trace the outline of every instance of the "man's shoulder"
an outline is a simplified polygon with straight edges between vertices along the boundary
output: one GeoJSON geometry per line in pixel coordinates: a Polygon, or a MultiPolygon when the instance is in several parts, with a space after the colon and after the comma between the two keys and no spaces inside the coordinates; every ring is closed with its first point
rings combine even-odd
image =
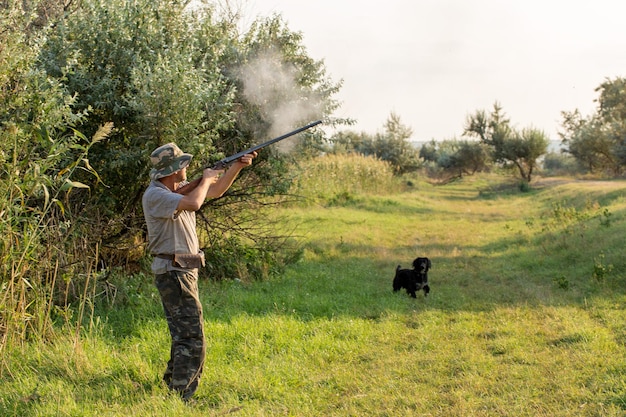
{"type": "Polygon", "coordinates": [[[144,192],[144,195],[148,194],[157,193],[159,194],[164,193],[171,193],[171,189],[170,191],[166,186],[159,182],[154,180],[152,180],[144,192]]]}
{"type": "Polygon", "coordinates": [[[178,202],[183,196],[179,194],[175,193],[170,190],[165,186],[159,182],[153,180],[148,186],[144,192],[142,199],[144,205],[148,203],[153,203],[157,201],[172,201],[172,204],[177,204],[178,202]]]}

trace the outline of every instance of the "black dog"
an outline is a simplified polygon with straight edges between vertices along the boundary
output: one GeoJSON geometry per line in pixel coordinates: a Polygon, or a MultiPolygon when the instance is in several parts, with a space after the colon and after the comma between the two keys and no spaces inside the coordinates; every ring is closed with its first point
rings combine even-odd
{"type": "Polygon", "coordinates": [[[430,291],[428,283],[428,272],[431,267],[431,261],[425,257],[417,257],[412,264],[414,269],[401,269],[400,265],[397,266],[395,276],[393,282],[393,291],[396,292],[405,287],[407,293],[411,295],[411,297],[416,298],[416,292],[420,290],[424,291],[426,297],[430,291]]]}

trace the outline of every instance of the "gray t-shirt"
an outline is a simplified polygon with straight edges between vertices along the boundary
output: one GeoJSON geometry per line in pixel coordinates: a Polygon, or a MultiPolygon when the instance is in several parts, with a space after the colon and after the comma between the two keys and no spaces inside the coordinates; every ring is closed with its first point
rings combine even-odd
{"type": "MultiPolygon", "coordinates": [[[[148,249],[151,254],[195,254],[199,252],[199,245],[196,230],[196,219],[195,212],[185,211],[176,211],[177,207],[183,195],[174,193],[159,181],[151,181],[142,198],[142,204],[148,232],[148,249]]],[[[172,266],[172,262],[166,259],[154,257],[152,265],[152,272],[156,274],[162,274],[172,270],[190,271],[172,266]]]]}

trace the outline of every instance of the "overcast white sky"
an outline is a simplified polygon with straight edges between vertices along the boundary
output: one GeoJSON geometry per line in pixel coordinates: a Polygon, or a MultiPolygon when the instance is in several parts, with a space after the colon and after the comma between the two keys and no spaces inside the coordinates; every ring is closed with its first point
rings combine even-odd
{"type": "Polygon", "coordinates": [[[337,98],[344,104],[335,115],[357,119],[358,124],[351,129],[373,133],[380,131],[392,111],[398,114],[404,124],[413,128],[413,141],[460,138],[466,116],[480,109],[490,110],[494,102],[499,101],[515,127],[522,128],[532,126],[543,130],[555,141],[561,120],[561,111],[579,110],[586,116],[596,109],[596,87],[607,78],[626,77],[626,0],[391,0],[371,2],[360,0],[246,0],[245,11],[247,16],[281,14],[291,30],[302,32],[309,55],[316,60],[323,60],[332,79],[337,81],[343,79],[344,85],[337,98]]]}

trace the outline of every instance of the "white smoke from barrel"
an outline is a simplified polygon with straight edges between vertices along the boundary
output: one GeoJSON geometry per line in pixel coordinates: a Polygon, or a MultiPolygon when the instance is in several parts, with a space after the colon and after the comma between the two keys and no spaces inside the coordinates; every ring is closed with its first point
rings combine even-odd
{"type": "MultiPolygon", "coordinates": [[[[243,86],[243,95],[251,103],[257,106],[265,119],[270,121],[271,125],[268,135],[264,140],[279,136],[304,125],[315,119],[319,119],[322,113],[322,103],[319,97],[313,92],[298,85],[297,81],[298,71],[294,65],[283,61],[280,54],[274,50],[268,50],[239,69],[239,76],[243,86]]],[[[284,146],[292,141],[288,140],[277,144],[284,146]]]]}

